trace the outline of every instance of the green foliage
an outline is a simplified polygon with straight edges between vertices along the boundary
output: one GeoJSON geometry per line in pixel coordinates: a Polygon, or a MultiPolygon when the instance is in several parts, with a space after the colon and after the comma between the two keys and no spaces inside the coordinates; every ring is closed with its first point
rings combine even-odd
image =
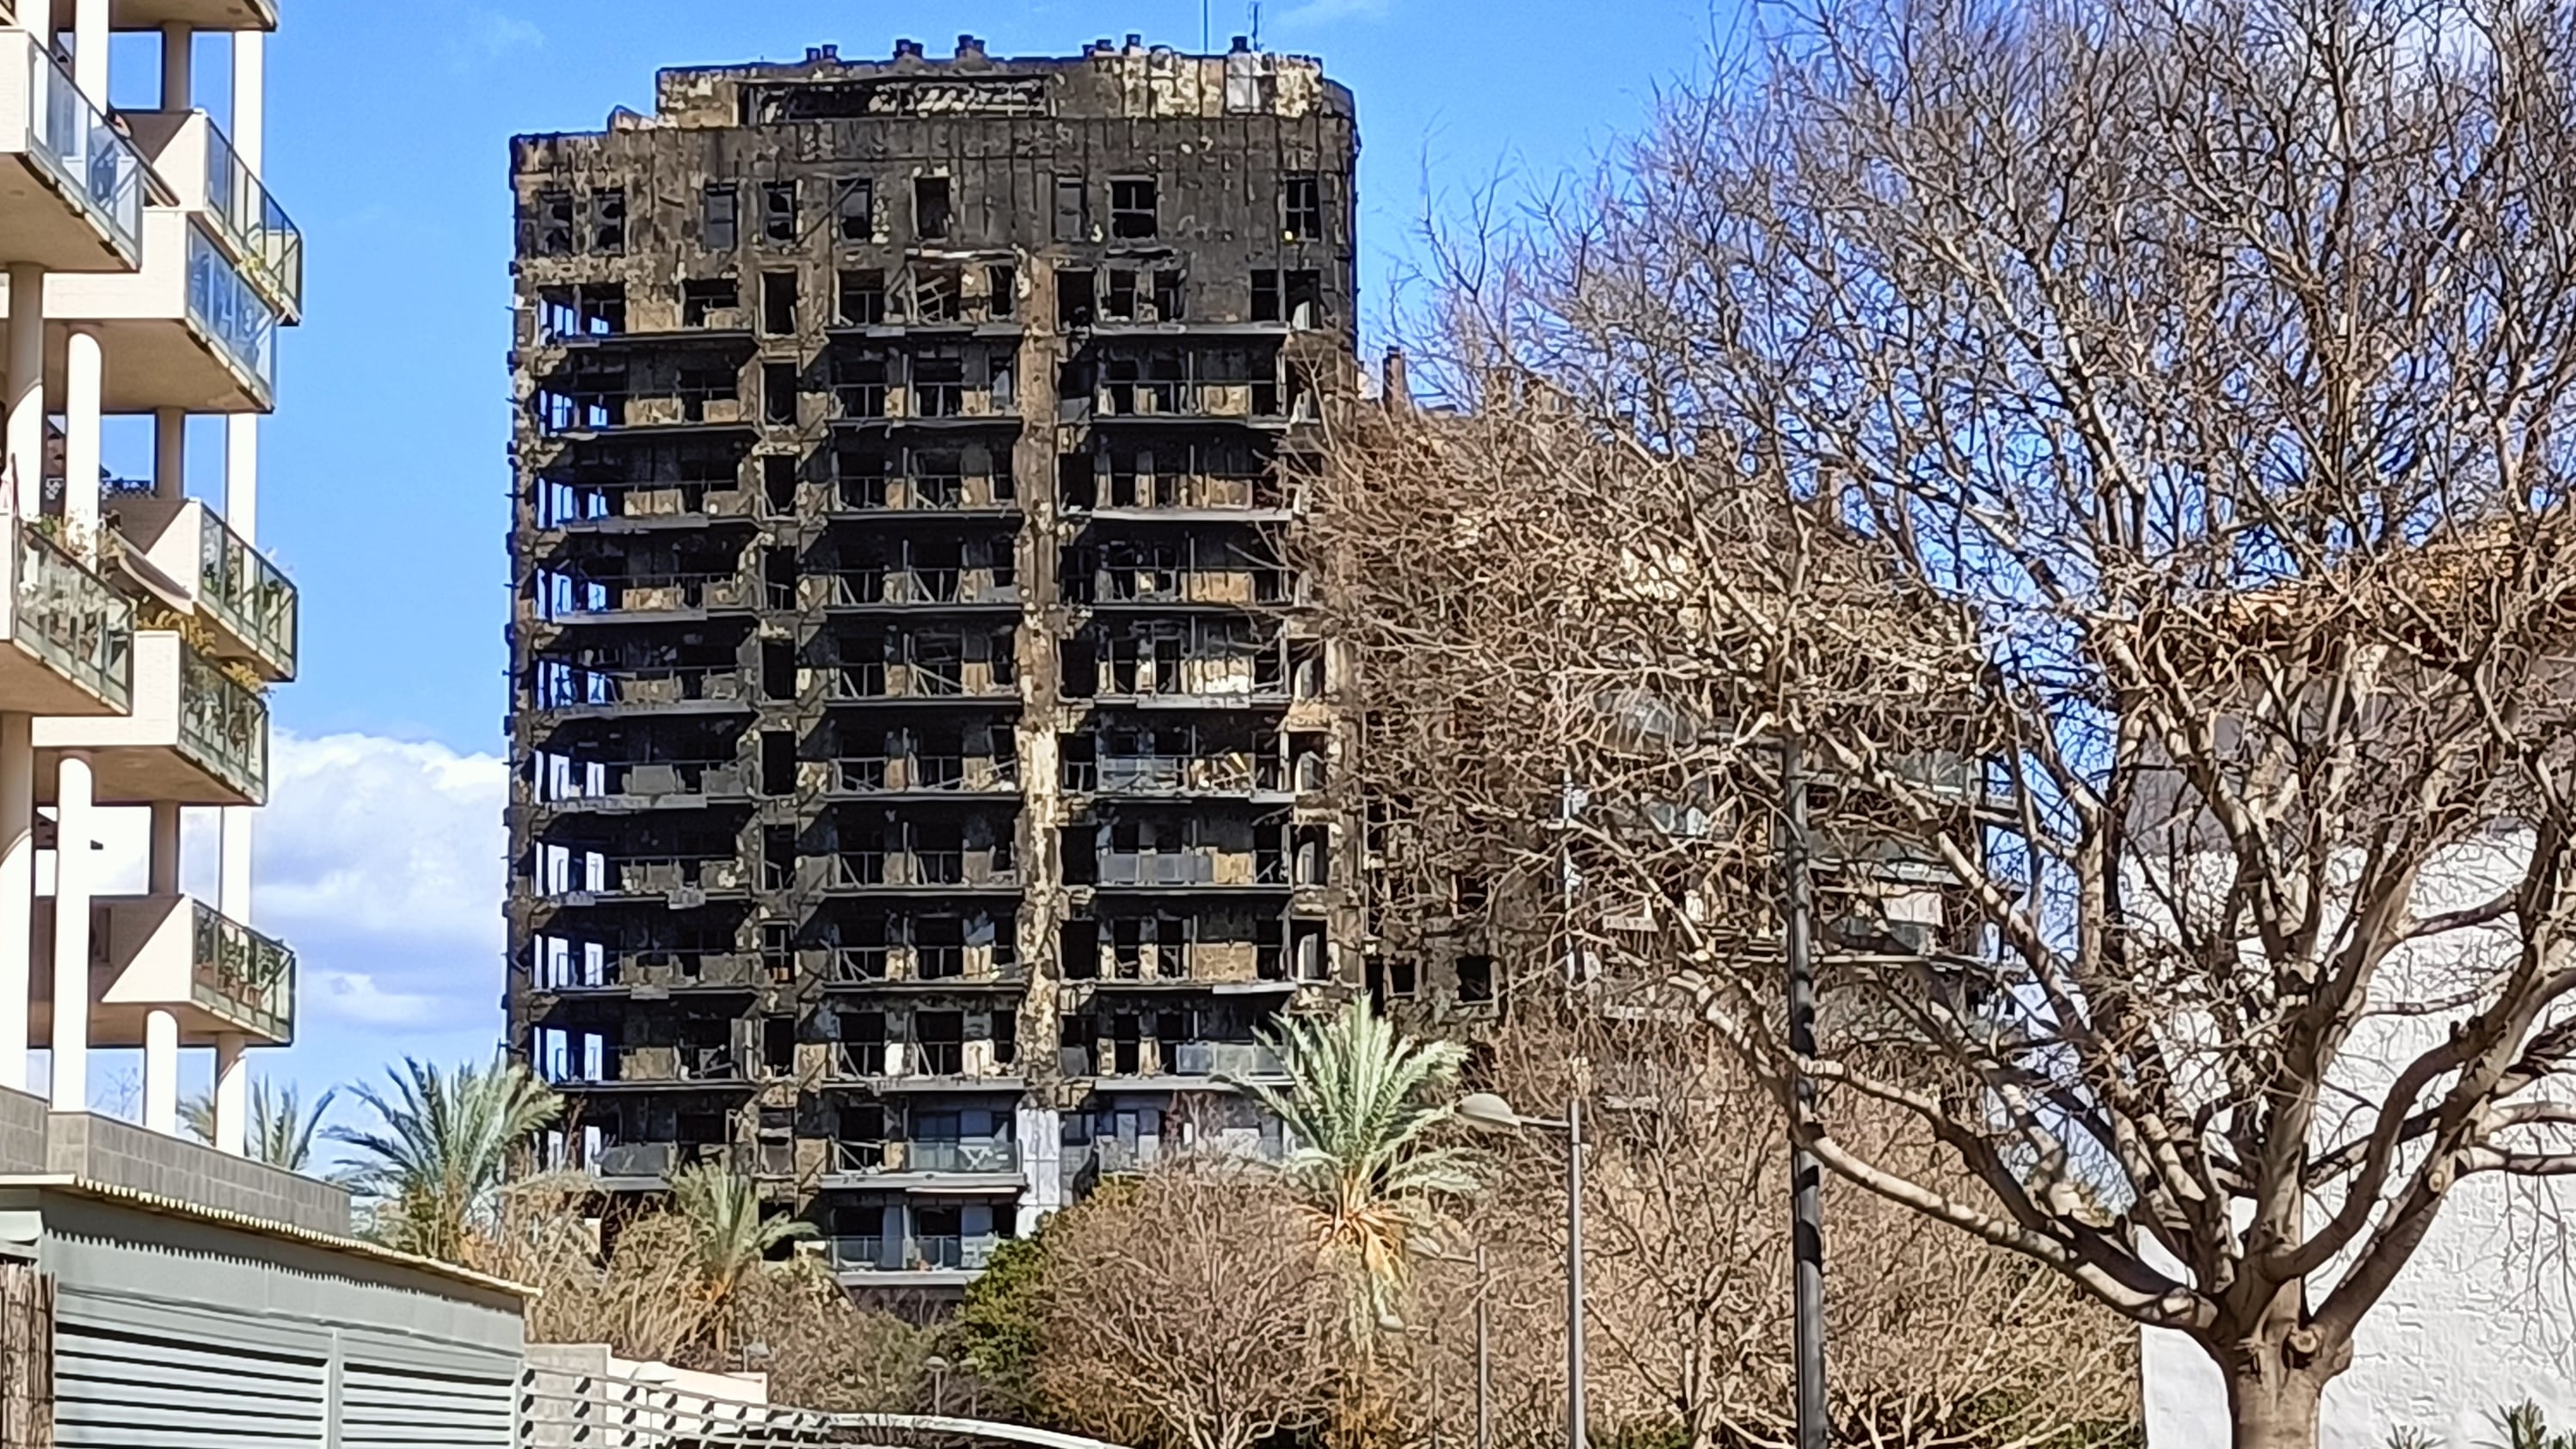
{"type": "Polygon", "coordinates": [[[1039,1352],[1037,1320],[1042,1307],[1046,1267],[1045,1226],[1034,1238],[1004,1240],[993,1250],[984,1272],[968,1286],[963,1302],[949,1329],[954,1361],[969,1364],[980,1381],[1018,1413],[1031,1414],[1038,1408],[1030,1385],[1039,1352]]]}
{"type": "MultiPolygon", "coordinates": [[[[309,1173],[322,1116],[337,1096],[337,1091],[326,1091],[307,1109],[302,1106],[299,1090],[290,1084],[273,1090],[266,1080],[254,1080],[249,1089],[245,1154],[255,1161],[300,1173],[309,1173]]],[[[182,1099],[179,1110],[183,1129],[210,1145],[215,1138],[213,1094],[201,1093],[182,1099]]]]}
{"type": "Polygon", "coordinates": [[[1467,1051],[1455,1042],[1419,1042],[1403,1037],[1357,997],[1325,1021],[1290,1019],[1264,1039],[1283,1063],[1288,1085],[1242,1084],[1246,1091],[1285,1123],[1297,1146],[1279,1169],[1326,1246],[1352,1260],[1367,1285],[1369,1320],[1383,1320],[1407,1274],[1408,1258],[1438,1230],[1442,1200],[1475,1196],[1481,1189],[1474,1156],[1458,1148],[1432,1145],[1431,1135],[1452,1116],[1452,1099],[1467,1051]]]}
{"type": "Polygon", "coordinates": [[[559,1116],[562,1099],[521,1066],[497,1058],[487,1066],[461,1065],[450,1071],[407,1057],[399,1068],[387,1068],[391,1091],[360,1083],[350,1090],[379,1120],[375,1129],[332,1127],[323,1135],[352,1149],[357,1159],[345,1176],[350,1187],[370,1200],[371,1231],[389,1246],[448,1261],[462,1261],[475,1234],[495,1221],[501,1189],[532,1136],[559,1116]]]}

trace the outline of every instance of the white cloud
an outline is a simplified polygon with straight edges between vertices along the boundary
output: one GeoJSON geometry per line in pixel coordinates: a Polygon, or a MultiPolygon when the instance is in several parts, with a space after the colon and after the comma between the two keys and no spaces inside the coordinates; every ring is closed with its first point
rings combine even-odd
{"type": "MultiPolygon", "coordinates": [[[[252,923],[296,948],[299,959],[299,1038],[366,1033],[379,1042],[402,1032],[500,1031],[498,1008],[506,934],[501,908],[506,879],[507,763],[496,755],[459,753],[445,746],[347,733],[308,740],[281,731],[272,739],[269,804],[254,817],[252,923]]],[[[138,892],[145,887],[146,811],[102,811],[106,892],[138,892]]],[[[215,898],[218,851],[216,812],[191,810],[185,823],[182,885],[205,900],[215,898]]]]}
{"type": "Polygon", "coordinates": [[[543,30],[532,20],[476,5],[464,6],[447,33],[446,49],[451,68],[461,72],[498,59],[514,51],[541,49],[546,41],[543,30]]]}

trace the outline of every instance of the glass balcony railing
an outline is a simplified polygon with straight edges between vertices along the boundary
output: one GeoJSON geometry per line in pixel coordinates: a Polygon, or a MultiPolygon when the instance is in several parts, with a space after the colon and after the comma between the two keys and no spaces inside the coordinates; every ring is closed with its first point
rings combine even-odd
{"type": "Polygon", "coordinates": [[[300,232],[255,174],[239,157],[226,135],[208,120],[204,127],[207,140],[206,181],[209,210],[231,243],[286,311],[300,314],[303,253],[300,232]]]}
{"type": "Polygon", "coordinates": [[[273,393],[277,315],[215,243],[193,226],[189,228],[187,307],[190,321],[245,375],[255,380],[263,401],[273,393]]]}
{"type": "Polygon", "coordinates": [[[267,702],[257,693],[238,682],[193,647],[181,645],[179,741],[181,752],[202,768],[244,794],[260,800],[265,797],[269,720],[267,702]]]}
{"type": "Polygon", "coordinates": [[[51,169],[70,195],[82,202],[104,227],[119,250],[130,259],[139,260],[146,170],[142,157],[43,48],[21,33],[17,38],[30,68],[29,112],[31,151],[51,169]]]}
{"type": "Polygon", "coordinates": [[[287,946],[227,917],[205,903],[193,902],[192,996],[198,1005],[280,1045],[293,1037],[295,955],[287,946]]]}
{"type": "Polygon", "coordinates": [[[19,645],[49,662],[59,673],[78,682],[120,713],[130,708],[134,647],[133,608],[69,554],[30,528],[19,531],[13,637],[19,645]]]}
{"type": "Polygon", "coordinates": [[[199,600],[229,631],[249,645],[269,674],[280,679],[292,679],[296,665],[298,594],[292,583],[261,553],[210,508],[201,511],[199,600]]]}

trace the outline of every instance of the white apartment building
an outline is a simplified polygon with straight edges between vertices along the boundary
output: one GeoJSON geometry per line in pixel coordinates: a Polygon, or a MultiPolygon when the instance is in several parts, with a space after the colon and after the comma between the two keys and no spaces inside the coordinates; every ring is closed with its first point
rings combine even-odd
{"type": "Polygon", "coordinates": [[[275,0],[0,0],[0,265],[5,265],[5,459],[0,468],[0,958],[0,1088],[26,1088],[33,1045],[49,1046],[53,1111],[86,1111],[95,1048],[142,1048],[144,1126],[176,1134],[181,1052],[209,1048],[215,1056],[216,1146],[238,1155],[245,1143],[247,1049],[287,1043],[293,1031],[293,954],[251,927],[251,828],[266,789],[269,716],[265,689],[295,674],[296,591],[255,546],[260,416],[273,408],[276,333],[299,318],[302,238],[261,182],[265,40],[276,23],[275,0]],[[147,890],[138,895],[104,894],[95,842],[100,808],[148,807],[151,823],[147,890]],[[158,102],[149,111],[109,107],[110,35],[121,31],[158,36],[158,102]],[[181,891],[181,809],[220,808],[220,885],[212,902],[181,891]],[[110,478],[101,464],[106,416],[147,415],[156,444],[149,479],[110,478]],[[186,491],[187,419],[221,414],[226,441],[218,506],[186,491]],[[194,105],[194,59],[202,32],[221,32],[231,61],[223,120],[194,105]]]}

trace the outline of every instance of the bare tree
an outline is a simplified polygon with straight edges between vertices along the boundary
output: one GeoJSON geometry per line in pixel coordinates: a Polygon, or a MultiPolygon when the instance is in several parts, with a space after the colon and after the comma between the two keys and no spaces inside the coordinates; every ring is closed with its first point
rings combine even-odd
{"type": "Polygon", "coordinates": [[[1323,1418],[1347,1358],[1340,1283],[1317,1259],[1308,1229],[1273,1179],[1212,1164],[1160,1169],[1063,1214],[1046,1231],[1035,1386],[1052,1419],[1116,1442],[1159,1442],[1188,1449],[1245,1449],[1281,1430],[1315,1425],[1323,1418]]]}
{"type": "Polygon", "coordinates": [[[1415,884],[1474,869],[1519,882],[1524,976],[1695,1013],[1738,1052],[1828,1171],[1876,1196],[2045,1266],[2134,1321],[2189,1334],[2226,1377],[2239,1446],[2313,1444],[2320,1394],[2452,1195],[2482,1176],[2570,1173],[2571,935],[2568,445],[2575,334],[2576,16],[2561,6],[2434,0],[1858,0],[1808,13],[1681,95],[1601,182],[1525,234],[1455,247],[1422,368],[1449,412],[1348,416],[1305,543],[1357,659],[1371,770],[1398,812],[1437,822],[1415,884]],[[1791,1053],[1778,989],[1784,746],[1814,785],[1829,1007],[1815,1055],[1791,1053]],[[1952,1154],[1942,1174],[1847,1127],[1881,1109],[1903,1113],[1952,1154]]]}

